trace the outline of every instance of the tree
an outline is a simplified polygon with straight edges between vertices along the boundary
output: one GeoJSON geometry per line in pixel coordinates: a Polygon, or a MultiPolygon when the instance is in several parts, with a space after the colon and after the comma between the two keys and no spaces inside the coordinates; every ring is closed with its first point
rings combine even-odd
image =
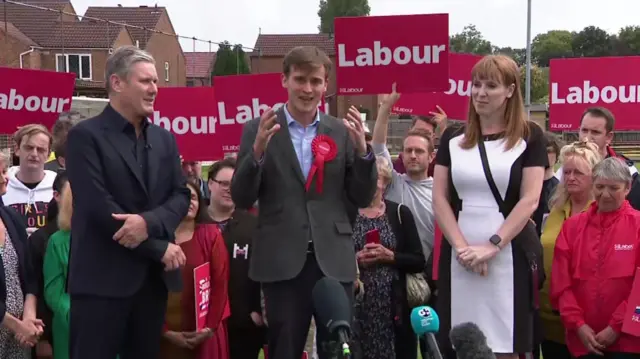
{"type": "Polygon", "coordinates": [[[502,54],[510,57],[520,66],[524,66],[526,63],[526,49],[522,48],[515,48],[507,47],[501,48],[494,45],[493,50],[493,54],[502,54]]]}
{"type": "Polygon", "coordinates": [[[552,30],[545,33],[539,34],[532,40],[532,57],[539,66],[545,67],[549,67],[549,61],[553,58],[567,58],[573,56],[573,46],[572,48],[573,35],[571,32],[563,30],[552,30]]]}
{"type": "Polygon", "coordinates": [[[480,31],[472,24],[465,26],[462,32],[454,35],[450,37],[450,52],[467,53],[482,55],[492,54],[493,48],[490,42],[484,38],[480,31]]]}
{"type": "Polygon", "coordinates": [[[614,50],[617,55],[625,56],[632,55],[640,55],[640,26],[628,26],[623,28],[622,28],[616,36],[612,36],[614,44],[614,50]]]}
{"type": "Polygon", "coordinates": [[[334,32],[334,20],[336,17],[359,16],[368,16],[371,10],[367,0],[321,0],[319,6],[318,15],[320,18],[320,24],[318,27],[320,33],[333,34],[334,32]]]}
{"type": "MultiPolygon", "coordinates": [[[[549,72],[547,67],[543,68],[533,65],[532,64],[531,71],[531,103],[544,103],[548,97],[549,80],[549,72]]],[[[521,88],[523,99],[527,98],[525,97],[526,86],[526,67],[522,66],[520,68],[521,84],[521,88]]]]}
{"type": "Polygon", "coordinates": [[[611,35],[610,35],[604,30],[594,26],[588,26],[581,31],[573,35],[572,46],[574,57],[591,57],[610,56],[613,52],[613,47],[611,35]]]}
{"type": "Polygon", "coordinates": [[[219,76],[241,74],[247,74],[251,72],[248,64],[246,55],[241,45],[232,45],[227,41],[225,41],[219,45],[216,55],[216,58],[212,74],[212,77],[219,76]]]}

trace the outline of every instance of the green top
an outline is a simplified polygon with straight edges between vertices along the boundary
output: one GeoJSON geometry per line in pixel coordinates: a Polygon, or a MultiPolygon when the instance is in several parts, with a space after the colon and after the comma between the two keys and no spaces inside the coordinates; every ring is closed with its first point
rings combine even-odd
{"type": "Polygon", "coordinates": [[[54,358],[59,359],[69,359],[69,326],[70,304],[70,297],[65,288],[68,273],[68,269],[70,245],[70,232],[59,230],[50,237],[44,258],[43,272],[44,276],[44,298],[46,303],[53,312],[52,328],[53,338],[53,350],[54,358]]]}

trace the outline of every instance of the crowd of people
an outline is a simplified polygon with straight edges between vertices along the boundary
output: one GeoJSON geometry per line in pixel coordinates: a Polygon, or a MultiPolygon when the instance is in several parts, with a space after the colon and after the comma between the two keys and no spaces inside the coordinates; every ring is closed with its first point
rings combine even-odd
{"type": "MultiPolygon", "coordinates": [[[[327,55],[313,46],[293,48],[283,61],[283,83],[290,97],[282,108],[268,111],[244,126],[239,155],[214,162],[203,177],[201,163],[181,158],[173,135],[147,121],[158,89],[154,58],[142,50],[127,46],[115,50],[105,64],[109,102],[103,113],[89,120],[74,112],[62,114],[51,131],[38,123],[23,126],[14,134],[16,164],[6,155],[0,156],[0,257],[0,311],[0,358],[111,359],[256,359],[266,343],[271,359],[300,359],[315,312],[312,299],[313,286],[324,276],[339,280],[353,306],[351,341],[354,357],[370,359],[414,359],[427,344],[413,333],[409,319],[411,308],[425,303],[435,307],[440,319],[439,346],[445,359],[457,358],[447,336],[452,327],[468,321],[479,325],[497,359],[518,357],[640,359],[640,339],[622,328],[629,307],[640,304],[628,302],[640,260],[640,179],[632,161],[612,151],[614,115],[604,107],[585,108],[577,141],[563,147],[558,138],[525,118],[518,67],[512,59],[501,55],[486,56],[473,68],[469,116],[465,124],[451,123],[443,109],[415,118],[395,162],[386,145],[391,110],[401,96],[393,85],[390,94],[381,96],[377,119],[370,134],[353,107],[342,121],[316,110],[325,92],[332,64],[327,55]],[[199,325],[201,286],[193,272],[204,265],[209,267],[204,325],[199,325]],[[52,149],[56,159],[47,162],[52,149]]],[[[316,323],[316,356],[323,359],[335,357],[328,343],[337,339],[323,323],[316,323]]]]}

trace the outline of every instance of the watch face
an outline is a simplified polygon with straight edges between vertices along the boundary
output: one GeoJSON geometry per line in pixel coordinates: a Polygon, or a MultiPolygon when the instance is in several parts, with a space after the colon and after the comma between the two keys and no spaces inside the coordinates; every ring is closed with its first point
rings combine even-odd
{"type": "Polygon", "coordinates": [[[501,241],[500,237],[499,237],[495,235],[490,238],[490,242],[495,245],[498,245],[501,241]]]}

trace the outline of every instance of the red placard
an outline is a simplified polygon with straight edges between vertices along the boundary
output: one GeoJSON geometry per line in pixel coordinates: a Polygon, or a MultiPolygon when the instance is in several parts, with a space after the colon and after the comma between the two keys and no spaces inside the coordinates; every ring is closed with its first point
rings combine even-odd
{"type": "Polygon", "coordinates": [[[196,330],[199,331],[207,327],[207,316],[209,309],[210,292],[211,288],[210,275],[210,263],[208,262],[199,266],[194,269],[194,278],[195,308],[196,330]]]}
{"type": "Polygon", "coordinates": [[[219,121],[216,110],[214,91],[213,87],[193,87],[189,88],[173,87],[159,88],[156,99],[154,113],[150,119],[153,123],[170,131],[175,135],[179,150],[184,159],[188,161],[201,161],[222,159],[225,152],[234,152],[239,140],[239,136],[234,128],[219,121]]]}
{"type": "Polygon", "coordinates": [[[627,312],[624,319],[622,328],[622,332],[633,336],[640,337],[640,268],[637,268],[636,271],[634,281],[630,295],[627,302],[627,312]]]}
{"type": "Polygon", "coordinates": [[[640,56],[630,56],[628,57],[614,57],[555,59],[550,61],[549,81],[550,85],[549,98],[549,121],[551,130],[578,130],[582,113],[589,107],[600,106],[608,108],[614,115],[616,120],[615,130],[640,130],[640,124],[637,114],[640,110],[640,73],[638,69],[640,65],[640,56]]]}
{"type": "Polygon", "coordinates": [[[393,108],[393,113],[429,116],[432,111],[437,112],[436,106],[440,106],[447,114],[448,118],[460,120],[466,120],[468,115],[468,109],[472,84],[471,73],[473,66],[483,57],[475,55],[467,54],[449,53],[449,87],[447,91],[402,94],[399,100],[393,108]]]}
{"type": "Polygon", "coordinates": [[[355,95],[388,93],[393,82],[397,82],[399,91],[403,93],[441,91],[448,90],[449,52],[449,41],[448,14],[426,14],[420,15],[345,17],[335,18],[336,73],[337,77],[338,93],[342,95],[355,95]]]}
{"type": "Polygon", "coordinates": [[[70,110],[75,84],[76,74],[68,73],[0,67],[0,133],[10,134],[16,131],[17,127],[32,123],[40,123],[50,128],[58,118],[59,114],[70,110]]]}

